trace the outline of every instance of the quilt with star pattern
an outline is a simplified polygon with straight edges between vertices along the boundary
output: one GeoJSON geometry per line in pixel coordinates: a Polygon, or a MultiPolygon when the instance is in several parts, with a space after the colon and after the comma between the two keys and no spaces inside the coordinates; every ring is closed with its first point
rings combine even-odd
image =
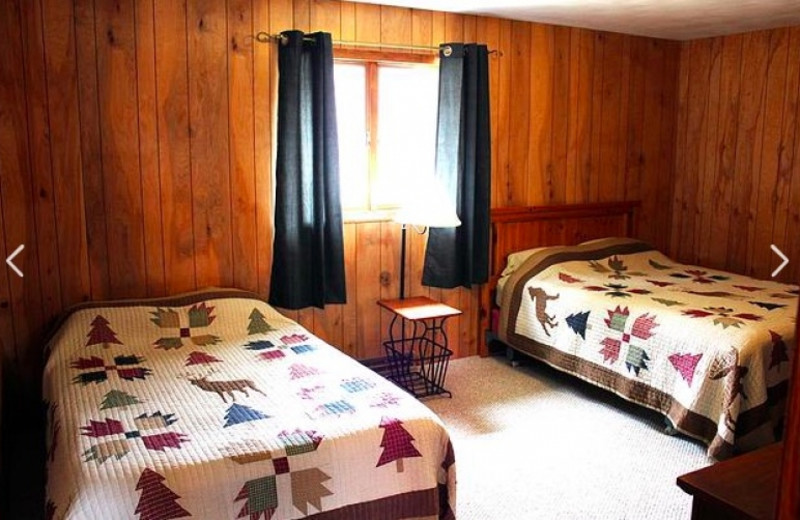
{"type": "Polygon", "coordinates": [[[678,263],[643,242],[629,239],[604,239],[575,246],[544,248],[535,251],[504,281],[500,304],[499,337],[510,346],[576,376],[664,414],[674,429],[708,443],[708,456],[720,459],[776,441],[781,427],[794,350],[799,287],[678,263]]]}
{"type": "Polygon", "coordinates": [[[254,294],[231,290],[214,290],[159,299],[83,305],[71,311],[48,344],[49,354],[44,374],[44,394],[47,413],[47,518],[127,518],[150,520],[185,518],[226,519],[454,518],[455,490],[454,454],[447,431],[438,417],[413,397],[276,311],[254,294]]]}

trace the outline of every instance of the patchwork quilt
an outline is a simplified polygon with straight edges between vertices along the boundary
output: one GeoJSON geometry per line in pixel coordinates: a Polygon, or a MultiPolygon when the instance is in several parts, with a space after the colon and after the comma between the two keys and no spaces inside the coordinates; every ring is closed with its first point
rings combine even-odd
{"type": "Polygon", "coordinates": [[[644,243],[628,239],[605,239],[571,247],[546,248],[532,254],[508,279],[502,294],[499,334],[502,341],[560,369],[664,414],[677,430],[707,442],[709,456],[720,459],[773,442],[782,420],[796,338],[798,287],[677,263],[644,243]]]}
{"type": "Polygon", "coordinates": [[[254,295],[238,291],[218,290],[162,299],[86,305],[72,312],[51,340],[44,376],[44,394],[48,411],[47,446],[47,518],[137,518],[143,520],[187,518],[268,520],[272,518],[454,518],[455,469],[452,445],[441,421],[417,400],[283,316],[254,295]]]}

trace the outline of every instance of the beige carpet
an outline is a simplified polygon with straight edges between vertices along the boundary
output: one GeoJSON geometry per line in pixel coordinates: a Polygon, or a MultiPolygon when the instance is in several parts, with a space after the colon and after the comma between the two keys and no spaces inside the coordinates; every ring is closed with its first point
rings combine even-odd
{"type": "Polygon", "coordinates": [[[445,385],[454,393],[453,398],[433,398],[425,401],[446,423],[453,439],[457,465],[458,483],[457,519],[464,520],[502,519],[506,520],[551,519],[690,519],[691,499],[674,484],[677,476],[709,464],[704,445],[684,437],[664,435],[661,416],[537,363],[528,363],[513,369],[504,358],[484,358],[472,357],[451,362],[445,385]]]}

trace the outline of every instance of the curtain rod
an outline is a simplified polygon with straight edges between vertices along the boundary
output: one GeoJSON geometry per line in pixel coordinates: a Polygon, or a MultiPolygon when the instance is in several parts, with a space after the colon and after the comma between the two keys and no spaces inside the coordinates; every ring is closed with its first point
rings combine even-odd
{"type": "MultiPolygon", "coordinates": [[[[439,52],[440,46],[405,45],[407,44],[388,44],[352,41],[335,40],[331,42],[335,45],[374,48],[400,50],[431,51],[439,52]]],[[[256,41],[263,43],[268,43],[272,41],[286,42],[286,36],[279,34],[270,34],[263,31],[257,33],[255,37],[256,41]]],[[[488,53],[502,55],[496,50],[489,50],[488,53]]],[[[305,41],[315,41],[311,38],[304,38],[305,41]]]]}

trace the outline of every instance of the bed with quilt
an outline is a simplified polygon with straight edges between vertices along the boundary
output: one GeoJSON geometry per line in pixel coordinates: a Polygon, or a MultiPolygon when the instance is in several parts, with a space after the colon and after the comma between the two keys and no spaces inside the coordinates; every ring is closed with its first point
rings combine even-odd
{"type": "Polygon", "coordinates": [[[499,317],[497,336],[511,347],[637,403],[663,413],[674,429],[708,443],[708,456],[721,459],[774,441],[781,425],[795,343],[798,287],[677,263],[645,243],[631,239],[600,239],[574,246],[540,248],[509,256],[507,267],[498,284],[499,317]]]}
{"type": "Polygon", "coordinates": [[[50,518],[137,518],[144,519],[205,518],[291,519],[296,518],[452,518],[455,499],[455,471],[453,451],[447,432],[440,420],[417,400],[276,311],[254,294],[231,290],[214,290],[161,299],[82,305],[71,312],[48,344],[49,355],[44,374],[44,395],[47,407],[47,511],[50,518]]]}

